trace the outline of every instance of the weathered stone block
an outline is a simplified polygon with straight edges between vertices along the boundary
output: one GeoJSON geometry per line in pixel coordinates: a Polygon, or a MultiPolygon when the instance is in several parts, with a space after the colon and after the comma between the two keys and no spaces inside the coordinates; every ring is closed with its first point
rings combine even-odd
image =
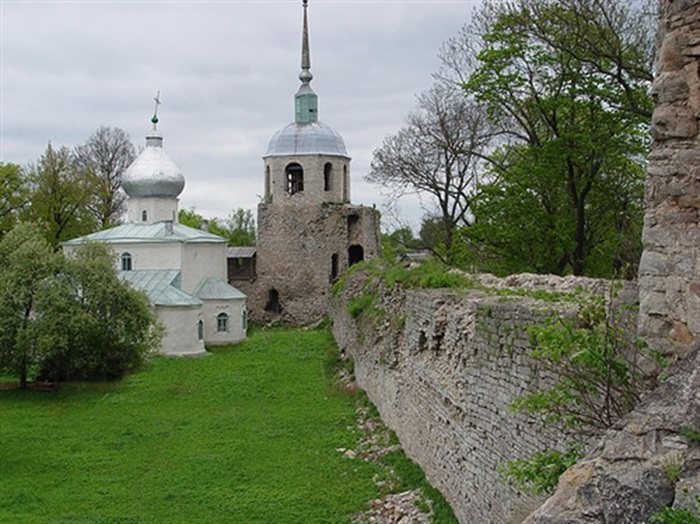
{"type": "Polygon", "coordinates": [[[652,136],[657,140],[663,140],[671,138],[690,138],[695,137],[698,133],[698,127],[696,115],[690,108],[684,106],[670,105],[664,105],[656,108],[652,116],[652,136]]]}

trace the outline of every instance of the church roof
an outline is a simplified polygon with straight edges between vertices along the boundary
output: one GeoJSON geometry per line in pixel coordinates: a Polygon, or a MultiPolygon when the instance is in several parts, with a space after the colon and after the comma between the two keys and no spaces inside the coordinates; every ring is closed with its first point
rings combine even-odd
{"type": "Polygon", "coordinates": [[[158,119],[157,112],[160,101],[159,93],[154,99],[156,103],[154,114],[151,120],[153,127],[151,132],[146,138],[146,146],[133,162],[127,169],[122,180],[122,188],[129,197],[150,197],[177,198],[185,187],[185,179],[180,170],[165,152],[163,148],[163,139],[157,128],[158,119]]]}
{"type": "Polygon", "coordinates": [[[340,134],[324,123],[317,121],[316,122],[300,123],[294,122],[277,131],[270,141],[265,157],[297,155],[318,154],[340,156],[349,158],[344,141],[340,134]]]}
{"type": "Polygon", "coordinates": [[[234,287],[214,277],[204,277],[194,290],[192,294],[202,300],[222,300],[245,299],[246,295],[234,287]]]}
{"type": "Polygon", "coordinates": [[[130,283],[136,288],[145,292],[153,304],[161,306],[197,306],[202,305],[202,301],[195,297],[190,295],[179,289],[180,283],[180,270],[136,270],[132,271],[119,271],[119,277],[130,283]]]}
{"type": "Polygon", "coordinates": [[[99,242],[111,244],[128,243],[226,243],[227,239],[214,234],[177,223],[167,222],[157,222],[152,224],[144,223],[128,223],[64,242],[62,245],[79,245],[89,242],[99,242]]]}

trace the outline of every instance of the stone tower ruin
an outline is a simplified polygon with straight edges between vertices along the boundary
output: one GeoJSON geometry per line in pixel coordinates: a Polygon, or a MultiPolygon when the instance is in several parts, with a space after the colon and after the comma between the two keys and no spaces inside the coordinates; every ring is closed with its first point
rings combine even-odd
{"type": "Polygon", "coordinates": [[[295,121],[275,133],[264,156],[264,197],[258,208],[256,259],[256,276],[254,282],[240,287],[248,294],[250,315],[255,321],[268,322],[278,319],[294,324],[307,324],[322,318],[328,311],[331,286],[343,271],[356,262],[376,257],[379,252],[379,214],[375,209],[350,204],[350,159],[342,136],[318,119],[318,97],[310,85],[311,80],[307,4],[304,0],[301,72],[299,76],[301,84],[295,96],[295,121]]]}

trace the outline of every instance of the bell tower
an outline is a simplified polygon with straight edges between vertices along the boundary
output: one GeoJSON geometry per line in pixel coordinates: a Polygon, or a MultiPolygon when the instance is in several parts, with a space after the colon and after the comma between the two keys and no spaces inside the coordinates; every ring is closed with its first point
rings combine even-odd
{"type": "Polygon", "coordinates": [[[277,319],[294,324],[308,324],[321,318],[328,311],[331,286],[341,273],[353,263],[379,255],[379,214],[376,210],[350,204],[350,159],[342,135],[319,120],[318,96],[310,85],[312,80],[309,39],[308,0],[302,0],[303,16],[300,85],[294,97],[294,121],[275,133],[264,156],[264,198],[258,207],[257,278],[250,286],[237,284],[248,296],[252,320],[267,322],[277,319]]]}

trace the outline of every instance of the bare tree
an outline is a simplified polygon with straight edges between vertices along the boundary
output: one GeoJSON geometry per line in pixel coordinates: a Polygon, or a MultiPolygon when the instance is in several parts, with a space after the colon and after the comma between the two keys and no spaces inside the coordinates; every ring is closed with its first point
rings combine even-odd
{"type": "Polygon", "coordinates": [[[435,199],[438,211],[436,215],[443,226],[443,241],[445,248],[450,249],[455,228],[468,223],[471,198],[478,182],[481,161],[493,135],[493,130],[482,107],[472,101],[455,85],[445,82],[439,82],[418,97],[418,108],[408,116],[406,125],[395,134],[387,137],[380,148],[374,151],[370,173],[365,177],[368,182],[379,184],[391,189],[389,199],[394,201],[407,194],[416,193],[428,194],[435,199]]]}
{"type": "Polygon", "coordinates": [[[101,126],[84,144],[75,148],[74,154],[77,168],[83,171],[94,188],[88,206],[100,228],[107,228],[118,223],[124,211],[125,201],[125,195],[120,191],[123,174],[136,157],[136,150],[127,133],[121,129],[101,126]]]}

